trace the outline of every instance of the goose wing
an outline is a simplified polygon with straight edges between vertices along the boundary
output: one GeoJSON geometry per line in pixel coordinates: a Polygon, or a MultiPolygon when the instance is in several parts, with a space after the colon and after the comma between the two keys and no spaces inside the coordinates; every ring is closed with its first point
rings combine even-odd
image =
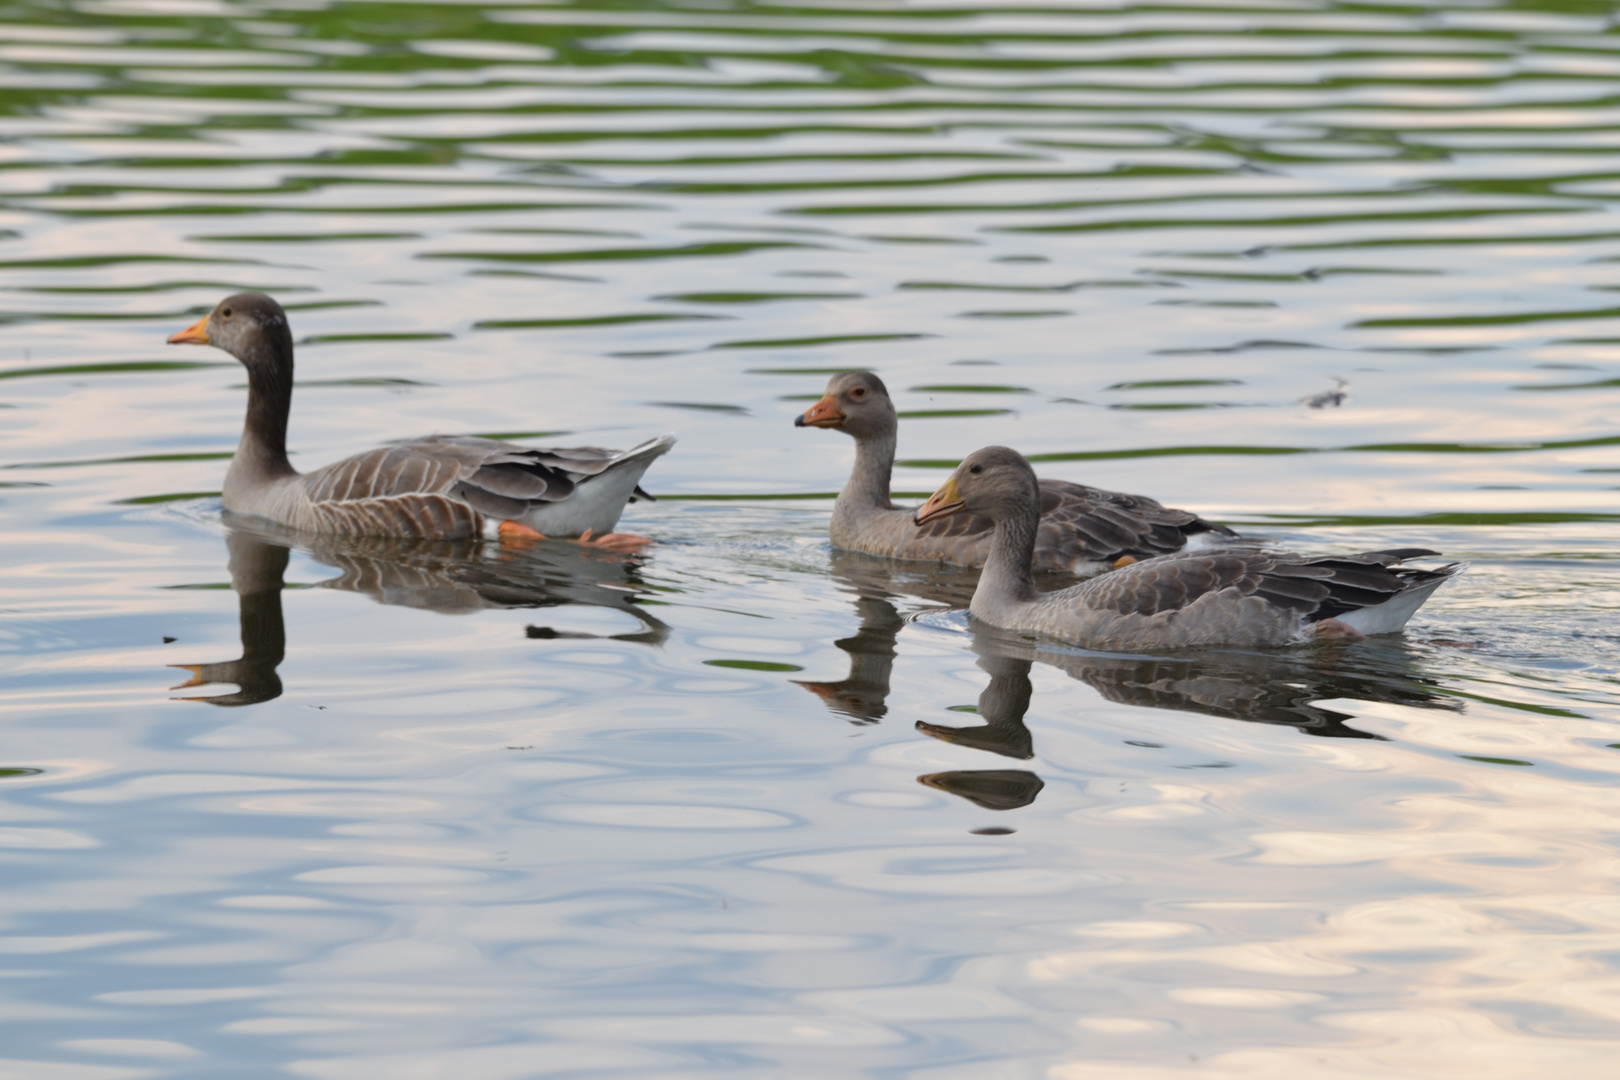
{"type": "Polygon", "coordinates": [[[1073,557],[1090,561],[1111,561],[1127,554],[1140,558],[1180,551],[1193,535],[1206,534],[1235,539],[1236,532],[1184,510],[1168,508],[1151,498],[1105,490],[1063,481],[1042,481],[1042,527],[1058,534],[1054,539],[1073,552],[1073,557]]]}
{"type": "Polygon", "coordinates": [[[429,436],[364,452],[299,477],[302,491],[325,530],[357,535],[404,535],[447,537],[475,535],[481,527],[481,516],[504,520],[520,518],[538,504],[567,500],[578,484],[607,470],[625,456],[621,452],[597,447],[535,448],[470,436],[429,436]]]}
{"type": "MultiPolygon", "coordinates": [[[[1144,558],[1180,551],[1194,535],[1203,534],[1236,539],[1237,533],[1184,510],[1169,508],[1148,497],[1115,492],[1064,481],[1040,480],[1042,503],[1036,546],[1039,569],[1070,569],[1086,563],[1110,564],[1125,555],[1144,558]]],[[[916,528],[919,536],[936,542],[943,540],[962,545],[978,542],[987,543],[995,528],[988,518],[964,513],[932,520],[916,528]]]]}
{"type": "Polygon", "coordinates": [[[1132,565],[1071,591],[1090,609],[1120,616],[1158,617],[1187,611],[1204,598],[1229,590],[1233,599],[1255,598],[1263,603],[1249,608],[1258,616],[1288,615],[1310,623],[1378,607],[1404,593],[1429,588],[1460,569],[1456,564],[1431,571],[1399,566],[1406,559],[1437,555],[1432,550],[1412,548],[1313,558],[1263,550],[1230,549],[1153,559],[1132,565]]]}

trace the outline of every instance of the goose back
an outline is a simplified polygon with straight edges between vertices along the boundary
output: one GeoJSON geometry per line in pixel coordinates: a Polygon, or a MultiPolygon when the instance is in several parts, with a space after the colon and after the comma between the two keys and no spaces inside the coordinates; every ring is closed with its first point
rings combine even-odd
{"type": "MultiPolygon", "coordinates": [[[[1224,544],[1237,540],[1236,532],[1184,510],[1168,508],[1152,498],[1109,491],[1066,481],[1045,479],[1039,481],[1042,505],[1032,566],[1037,572],[1100,573],[1125,556],[1143,559],[1188,548],[1224,544]]],[[[938,561],[976,567],[985,565],[995,527],[987,517],[965,513],[914,524],[912,508],[876,511],[853,527],[835,528],[831,539],[835,546],[893,558],[938,561]]]]}
{"type": "Polygon", "coordinates": [[[1457,563],[1431,570],[1399,566],[1403,560],[1437,554],[1424,549],[1394,549],[1349,556],[1311,557],[1258,549],[1233,549],[1201,553],[1183,553],[1145,560],[1076,587],[1043,595],[1031,601],[1007,603],[975,593],[973,612],[993,624],[1043,633],[1092,648],[1118,649],[1169,648],[1208,645],[1268,646],[1292,643],[1310,638],[1316,624],[1333,618],[1365,634],[1398,631],[1434,589],[1463,568],[1457,563]]]}
{"type": "MultiPolygon", "coordinates": [[[[335,535],[458,539],[483,535],[491,522],[526,521],[549,506],[589,494],[580,490],[594,483],[632,490],[650,463],[674,443],[669,435],[624,452],[598,448],[535,448],[470,436],[431,436],[369,450],[308,473],[257,486],[227,502],[227,509],[269,518],[297,528],[335,535]],[[606,475],[622,470],[635,473],[610,479],[606,475]]],[[[591,517],[571,532],[611,531],[626,500],[579,498],[591,517]]]]}

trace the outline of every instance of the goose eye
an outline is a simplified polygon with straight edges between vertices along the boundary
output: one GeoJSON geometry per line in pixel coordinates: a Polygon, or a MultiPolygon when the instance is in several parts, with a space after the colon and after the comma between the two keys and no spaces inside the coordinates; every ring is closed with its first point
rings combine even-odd
{"type": "Polygon", "coordinates": [[[221,310],[221,318],[230,318],[232,315],[232,308],[226,307],[221,310]]]}
{"type": "Polygon", "coordinates": [[[982,465],[979,464],[975,464],[969,467],[969,472],[973,474],[980,474],[982,471],[982,465]]]}
{"type": "Polygon", "coordinates": [[[863,398],[867,392],[865,388],[856,388],[851,391],[851,396],[857,399],[863,398]]]}

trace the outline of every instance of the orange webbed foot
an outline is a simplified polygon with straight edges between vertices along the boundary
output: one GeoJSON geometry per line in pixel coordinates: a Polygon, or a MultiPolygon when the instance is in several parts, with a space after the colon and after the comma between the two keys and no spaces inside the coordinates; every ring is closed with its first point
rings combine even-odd
{"type": "MultiPolygon", "coordinates": [[[[582,545],[622,553],[636,553],[654,542],[651,538],[626,533],[612,532],[598,536],[593,529],[587,529],[575,540],[582,545]]],[[[519,547],[525,546],[534,541],[547,539],[546,535],[516,521],[508,520],[499,523],[498,534],[503,544],[519,547]]]]}
{"type": "Polygon", "coordinates": [[[1315,625],[1315,637],[1320,640],[1332,640],[1347,643],[1352,643],[1364,640],[1366,635],[1338,619],[1330,618],[1319,621],[1315,625]]]}
{"type": "Polygon", "coordinates": [[[507,520],[500,523],[497,533],[502,552],[500,557],[504,560],[516,554],[530,549],[538,541],[546,539],[546,535],[516,521],[507,520]]]}
{"type": "Polygon", "coordinates": [[[545,535],[527,526],[512,520],[501,521],[498,530],[498,535],[503,540],[529,540],[546,539],[545,535]]]}
{"type": "Polygon", "coordinates": [[[611,532],[598,536],[594,535],[594,530],[587,529],[579,538],[579,542],[586,545],[623,553],[637,553],[654,542],[652,538],[627,533],[611,532]]]}

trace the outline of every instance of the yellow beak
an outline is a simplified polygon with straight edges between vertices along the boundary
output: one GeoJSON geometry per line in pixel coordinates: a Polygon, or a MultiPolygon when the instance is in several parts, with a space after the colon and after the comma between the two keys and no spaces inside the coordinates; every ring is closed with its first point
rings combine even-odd
{"type": "Polygon", "coordinates": [[[202,665],[176,664],[169,667],[191,671],[192,675],[189,680],[169,689],[175,690],[194,687],[208,684],[208,680],[204,679],[201,674],[202,665]]]}
{"type": "Polygon", "coordinates": [[[823,397],[807,411],[795,420],[795,426],[834,427],[842,424],[847,418],[839,409],[835,398],[830,394],[823,397]]]}
{"type": "Polygon", "coordinates": [[[918,526],[932,520],[960,513],[966,508],[958,492],[954,474],[917,510],[913,520],[918,526]]]}
{"type": "Polygon", "coordinates": [[[172,335],[167,338],[167,344],[195,344],[206,345],[210,344],[208,333],[209,316],[205,316],[191,326],[172,335]]]}

